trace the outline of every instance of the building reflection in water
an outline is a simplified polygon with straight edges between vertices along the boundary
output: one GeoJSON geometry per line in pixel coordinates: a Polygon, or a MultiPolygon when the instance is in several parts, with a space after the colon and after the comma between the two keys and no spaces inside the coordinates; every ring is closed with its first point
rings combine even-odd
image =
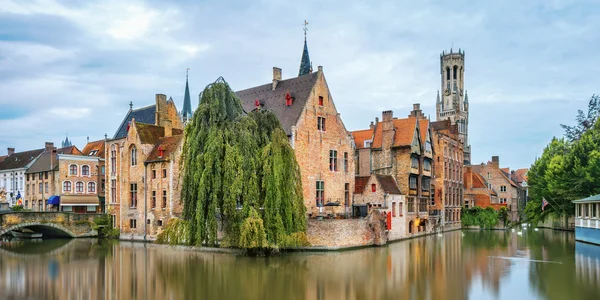
{"type": "Polygon", "coordinates": [[[431,236],[398,242],[385,247],[350,251],[311,253],[293,253],[275,257],[259,258],[213,253],[206,253],[151,244],[89,240],[49,241],[36,245],[3,244],[0,250],[0,298],[59,299],[314,299],[478,299],[530,296],[537,298],[559,299],[567,293],[584,297],[598,291],[600,261],[597,252],[578,247],[574,255],[574,242],[569,234],[554,234],[550,231],[520,236],[506,232],[472,231],[457,231],[438,236],[431,236]],[[555,261],[562,263],[530,263],[528,259],[555,261]],[[523,260],[498,259],[498,257],[518,258],[523,260]],[[524,293],[523,288],[532,290],[524,293]],[[569,275],[573,280],[565,280],[569,275]],[[572,293],[575,288],[580,292],[572,293]]]}

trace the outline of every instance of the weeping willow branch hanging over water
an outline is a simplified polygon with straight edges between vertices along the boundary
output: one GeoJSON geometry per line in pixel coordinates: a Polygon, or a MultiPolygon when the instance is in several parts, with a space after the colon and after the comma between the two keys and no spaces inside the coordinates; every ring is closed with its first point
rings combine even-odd
{"type": "Polygon", "coordinates": [[[294,244],[302,243],[306,226],[300,173],[298,165],[283,128],[274,114],[266,111],[257,111],[244,115],[240,101],[224,80],[220,78],[204,89],[200,96],[200,104],[186,128],[182,159],[183,186],[181,196],[184,206],[183,217],[188,230],[182,231],[190,236],[185,239],[190,244],[215,246],[219,243],[217,234],[220,227],[223,231],[222,246],[256,248],[289,246],[291,240],[294,244]],[[261,240],[248,240],[254,237],[261,240]]]}

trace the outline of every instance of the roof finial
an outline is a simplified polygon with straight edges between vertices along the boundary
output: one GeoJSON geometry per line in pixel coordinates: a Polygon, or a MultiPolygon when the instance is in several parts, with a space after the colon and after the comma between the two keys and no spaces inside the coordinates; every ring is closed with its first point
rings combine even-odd
{"type": "Polygon", "coordinates": [[[305,18],[303,25],[304,25],[303,31],[304,31],[305,39],[306,41],[307,31],[308,30],[307,25],[309,24],[306,20],[305,18]]]}
{"type": "Polygon", "coordinates": [[[188,73],[190,69],[191,68],[186,68],[186,82],[184,96],[184,100],[182,114],[182,119],[185,124],[192,117],[191,100],[189,89],[188,78],[188,73]]]}
{"type": "Polygon", "coordinates": [[[133,105],[132,101],[130,101],[129,106],[130,106],[130,110],[132,110],[133,105]]]}
{"type": "Polygon", "coordinates": [[[307,31],[308,30],[306,26],[308,23],[305,19],[304,24],[304,34],[305,36],[304,47],[298,76],[306,75],[312,72],[311,63],[309,56],[307,45],[306,35],[307,31]]]}
{"type": "Polygon", "coordinates": [[[188,72],[190,69],[191,68],[186,68],[186,82],[188,79],[188,72]]]}

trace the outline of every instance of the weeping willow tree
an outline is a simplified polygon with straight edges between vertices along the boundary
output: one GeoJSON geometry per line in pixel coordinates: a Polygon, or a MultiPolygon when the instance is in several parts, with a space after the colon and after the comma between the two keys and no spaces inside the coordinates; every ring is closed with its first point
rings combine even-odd
{"type": "Polygon", "coordinates": [[[223,230],[221,245],[235,247],[278,247],[287,245],[291,237],[296,237],[305,231],[305,209],[303,204],[300,172],[293,152],[281,125],[273,112],[259,111],[244,115],[240,101],[224,80],[220,78],[215,82],[206,87],[200,96],[200,103],[190,123],[186,128],[182,158],[183,186],[181,196],[184,205],[183,216],[189,237],[185,240],[191,244],[216,246],[219,242],[218,231],[223,230]],[[255,241],[249,239],[255,237],[262,239],[255,241]],[[262,222],[256,222],[259,216],[262,222]],[[262,240],[266,235],[266,242],[262,240]]]}

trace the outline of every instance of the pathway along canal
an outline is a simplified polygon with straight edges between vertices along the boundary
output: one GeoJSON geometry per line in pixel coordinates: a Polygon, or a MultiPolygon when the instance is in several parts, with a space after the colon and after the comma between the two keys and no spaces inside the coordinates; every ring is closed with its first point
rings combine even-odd
{"type": "Polygon", "coordinates": [[[394,243],[386,247],[337,252],[293,253],[275,257],[250,257],[216,253],[206,253],[159,245],[90,239],[50,240],[39,242],[0,242],[0,299],[349,299],[600,299],[600,247],[576,242],[572,233],[542,229],[538,231],[527,229],[520,236],[517,232],[483,231],[457,231],[394,243]]]}

